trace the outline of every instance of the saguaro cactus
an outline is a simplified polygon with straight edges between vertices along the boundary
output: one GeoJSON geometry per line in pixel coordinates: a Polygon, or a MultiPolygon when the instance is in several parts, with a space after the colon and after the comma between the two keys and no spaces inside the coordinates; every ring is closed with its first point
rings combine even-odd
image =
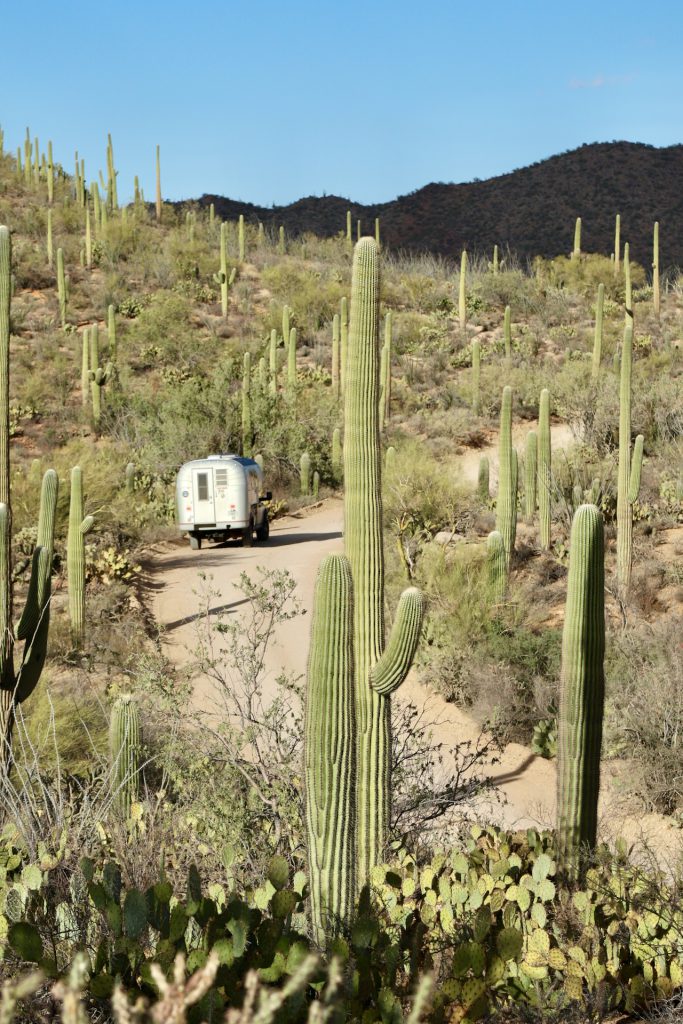
{"type": "Polygon", "coordinates": [[[291,328],[289,332],[288,347],[287,382],[289,393],[293,394],[296,387],[297,379],[297,333],[296,328],[291,328]]]}
{"type": "Polygon", "coordinates": [[[603,283],[599,283],[596,302],[596,314],[594,340],[592,363],[592,375],[595,379],[599,374],[601,358],[604,309],[604,298],[605,288],[603,283]]]}
{"type": "Polygon", "coordinates": [[[507,584],[507,564],[504,541],[499,531],[495,530],[489,534],[487,540],[487,553],[489,577],[492,593],[495,601],[501,601],[504,597],[507,584]]]}
{"type": "Polygon", "coordinates": [[[333,472],[336,480],[341,481],[343,474],[343,455],[341,439],[341,431],[339,427],[335,427],[332,434],[331,457],[331,463],[333,472]]]}
{"type": "Polygon", "coordinates": [[[480,343],[478,339],[474,339],[472,343],[472,410],[476,416],[479,414],[481,405],[480,392],[480,343]]]}
{"type": "Polygon", "coordinates": [[[53,267],[54,256],[53,245],[53,225],[52,208],[47,208],[47,229],[46,246],[48,265],[50,269],[53,267]]]}
{"type": "Polygon", "coordinates": [[[244,262],[245,258],[245,226],[244,215],[240,213],[238,224],[238,257],[240,262],[244,262]]]}
{"type": "Polygon", "coordinates": [[[67,545],[67,567],[69,611],[72,641],[75,648],[79,648],[83,642],[85,614],[85,537],[94,525],[94,516],[84,516],[84,508],[82,484],[82,470],[77,466],[72,468],[71,476],[70,508],[67,545]]]}
{"type": "Polygon", "coordinates": [[[38,527],[38,542],[33,555],[30,581],[24,610],[16,631],[16,638],[24,641],[24,648],[18,672],[14,663],[14,643],[11,540],[9,393],[11,273],[11,243],[9,229],[0,225],[0,738],[3,762],[6,768],[11,760],[11,736],[16,705],[23,702],[33,691],[39,680],[46,656],[48,639],[54,523],[58,489],[58,478],[54,470],[48,470],[43,479],[38,527]]]}
{"type": "Polygon", "coordinates": [[[218,282],[220,286],[221,300],[221,313],[224,319],[228,314],[229,277],[227,266],[227,226],[225,222],[221,222],[220,229],[220,266],[218,274],[218,282]]]}
{"type": "Polygon", "coordinates": [[[516,453],[512,446],[512,389],[507,385],[503,391],[500,419],[499,450],[499,472],[498,493],[496,507],[496,529],[502,536],[505,548],[506,564],[509,570],[515,543],[517,515],[517,464],[516,453]]]}
{"type": "Polygon", "coordinates": [[[307,678],[308,682],[305,723],[305,790],[312,922],[316,941],[321,945],[351,916],[355,893],[355,803],[353,785],[356,751],[352,620],[353,588],[350,563],[343,555],[329,555],[321,563],[315,588],[307,678]]]}
{"type": "Polygon", "coordinates": [[[479,458],[477,493],[480,500],[484,503],[488,503],[490,496],[490,471],[489,460],[487,456],[483,455],[479,458]]]}
{"type": "Polygon", "coordinates": [[[499,254],[498,245],[494,243],[493,253],[493,257],[491,267],[493,275],[497,276],[499,272],[499,254]]]}
{"type": "Polygon", "coordinates": [[[273,395],[277,393],[278,361],[277,356],[277,331],[273,328],[271,331],[269,349],[269,379],[270,391],[273,395]]]}
{"type": "Polygon", "coordinates": [[[332,363],[331,368],[332,390],[337,399],[340,395],[340,325],[339,314],[334,314],[332,326],[332,363]]]}
{"type": "Polygon", "coordinates": [[[540,397],[538,431],[538,500],[540,541],[542,549],[549,550],[551,541],[551,522],[552,512],[551,489],[552,479],[551,454],[550,407],[550,397],[548,389],[542,389],[540,397]]]}
{"type": "Polygon", "coordinates": [[[461,265],[459,283],[459,323],[461,332],[464,332],[466,328],[466,284],[467,262],[467,253],[464,249],[461,256],[461,265]]]}
{"type": "Polygon", "coordinates": [[[101,420],[102,392],[112,375],[112,365],[109,361],[103,369],[99,364],[99,332],[97,323],[94,323],[90,329],[89,339],[90,343],[89,366],[88,376],[91,386],[91,393],[93,420],[97,428],[101,420]]]}
{"type": "Polygon", "coordinates": [[[108,309],[108,330],[107,328],[108,337],[109,357],[112,362],[116,362],[117,352],[116,321],[115,316],[115,308],[113,304],[109,304],[108,309]]]}
{"type": "Polygon", "coordinates": [[[625,324],[633,323],[634,312],[633,308],[632,289],[630,266],[630,252],[629,243],[625,243],[624,248],[624,270],[625,292],[625,324]]]}
{"type": "Polygon", "coordinates": [[[390,310],[386,313],[385,320],[385,327],[383,352],[386,353],[384,368],[384,373],[382,377],[383,413],[383,425],[390,419],[392,388],[392,367],[393,345],[393,324],[392,313],[390,310]]]}
{"type": "Polygon", "coordinates": [[[638,435],[632,457],[631,453],[631,388],[633,329],[632,324],[628,323],[625,329],[621,357],[619,437],[617,504],[617,580],[622,599],[626,598],[630,584],[632,568],[632,551],[633,505],[639,493],[643,448],[643,435],[638,435]]]}
{"type": "Polygon", "coordinates": [[[310,494],[311,486],[311,462],[309,452],[303,452],[300,458],[300,492],[302,496],[307,496],[310,494]]]}
{"type": "Polygon", "coordinates": [[[66,327],[68,300],[68,287],[65,273],[63,249],[60,246],[57,250],[57,279],[58,297],[61,323],[63,328],[66,327]]]}
{"type": "Polygon", "coordinates": [[[133,494],[135,489],[136,473],[136,466],[132,461],[126,464],[125,475],[126,493],[133,494]]]}
{"type": "Polygon", "coordinates": [[[660,311],[660,288],[659,265],[659,222],[655,222],[653,232],[653,259],[652,264],[653,304],[654,313],[659,319],[660,311]]]}
{"type": "Polygon", "coordinates": [[[140,779],[140,760],[142,740],[138,705],[132,696],[127,694],[119,697],[112,706],[109,733],[109,742],[111,781],[115,807],[123,816],[129,817],[133,803],[139,799],[140,779]]]}
{"type": "Polygon", "coordinates": [[[527,434],[525,450],[524,474],[525,480],[524,486],[525,494],[525,515],[528,522],[532,522],[536,511],[537,487],[538,440],[536,432],[532,430],[527,434]]]}
{"type": "Polygon", "coordinates": [[[249,352],[245,352],[243,359],[242,396],[242,455],[246,457],[251,457],[252,437],[251,406],[250,392],[251,380],[251,356],[249,352]]]}
{"type": "Polygon", "coordinates": [[[614,277],[618,276],[620,267],[621,253],[621,223],[620,214],[617,213],[615,217],[615,229],[614,252],[614,277]]]}
{"type": "Polygon", "coordinates": [[[346,364],[348,348],[349,315],[348,310],[348,298],[342,297],[340,301],[340,375],[341,391],[344,392],[345,386],[346,364]]]}
{"type": "Polygon", "coordinates": [[[390,695],[407,676],[419,638],[423,609],[423,596],[413,587],[402,594],[389,643],[384,642],[384,574],[382,540],[381,458],[378,417],[379,323],[379,253],[375,240],[366,236],[355,246],[345,402],[344,460],[345,498],[345,550],[351,566],[354,589],[354,650],[356,718],[358,734],[356,781],[357,811],[357,870],[360,883],[366,882],[372,867],[380,861],[386,840],[390,809],[391,755],[390,695]]]}
{"type": "Polygon", "coordinates": [[[560,708],[558,726],[558,771],[557,776],[558,852],[563,871],[571,878],[580,873],[585,852],[594,846],[596,841],[604,696],[604,659],[605,637],[604,592],[604,535],[602,515],[594,505],[581,505],[574,515],[570,541],[569,570],[562,652],[560,708]]]}
{"type": "Polygon", "coordinates": [[[572,255],[572,259],[576,259],[580,257],[581,251],[581,225],[582,227],[581,217],[577,217],[575,223],[574,242],[572,255]]]}
{"type": "Polygon", "coordinates": [[[89,376],[90,364],[89,335],[90,333],[88,328],[84,328],[82,333],[81,372],[81,402],[84,407],[87,405],[90,392],[90,380],[89,376]]]}
{"type": "Polygon", "coordinates": [[[509,305],[506,305],[504,312],[504,343],[505,357],[508,362],[511,360],[511,309],[509,305]]]}

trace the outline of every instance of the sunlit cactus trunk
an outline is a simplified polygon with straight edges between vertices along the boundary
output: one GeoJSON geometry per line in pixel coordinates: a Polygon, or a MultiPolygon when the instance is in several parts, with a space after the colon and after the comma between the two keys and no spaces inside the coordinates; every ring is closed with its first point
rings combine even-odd
{"type": "Polygon", "coordinates": [[[484,503],[488,503],[490,496],[490,468],[488,456],[482,455],[479,460],[477,491],[479,499],[484,503]]]}
{"type": "Polygon", "coordinates": [[[535,431],[530,431],[527,436],[525,449],[524,472],[524,487],[525,515],[527,522],[532,523],[536,511],[537,489],[537,469],[538,439],[535,431]]]}
{"type": "Polygon", "coordinates": [[[577,216],[575,224],[574,241],[573,248],[572,259],[578,259],[581,254],[581,229],[582,225],[581,218],[577,216]]]}
{"type": "Polygon", "coordinates": [[[558,853],[562,869],[568,877],[576,877],[580,872],[585,855],[596,843],[604,696],[605,613],[604,608],[604,540],[603,517],[594,505],[582,505],[575,513],[571,531],[567,596],[562,649],[561,685],[558,737],[557,809],[558,817],[558,853]]]}
{"type": "Polygon", "coordinates": [[[464,249],[461,256],[461,265],[459,283],[459,324],[461,332],[464,332],[466,328],[466,285],[467,263],[467,253],[464,249]]]}
{"type": "Polygon", "coordinates": [[[652,274],[653,298],[653,309],[656,317],[659,318],[660,314],[660,287],[659,264],[659,222],[655,222],[653,232],[653,251],[652,274]]]}
{"type": "Polygon", "coordinates": [[[306,801],[312,922],[316,941],[320,945],[348,919],[353,908],[355,853],[355,805],[353,787],[355,752],[355,717],[353,683],[353,588],[350,564],[344,556],[330,554],[320,565],[315,591],[308,670],[308,683],[305,723],[305,763],[306,801]]]}
{"type": "Polygon", "coordinates": [[[504,598],[507,582],[507,566],[504,543],[500,532],[496,530],[489,534],[487,540],[487,554],[489,578],[493,599],[498,602],[504,598]]]}
{"type": "Polygon", "coordinates": [[[357,865],[360,884],[368,879],[371,868],[382,858],[389,823],[391,782],[390,757],[391,750],[390,693],[401,684],[409,669],[419,636],[423,603],[421,594],[412,588],[402,595],[389,645],[384,649],[384,571],[382,538],[381,459],[378,415],[379,365],[379,253],[375,240],[365,237],[355,246],[345,400],[344,462],[345,500],[345,549],[351,566],[354,588],[354,639],[356,720],[358,736],[357,759],[357,865]]]}

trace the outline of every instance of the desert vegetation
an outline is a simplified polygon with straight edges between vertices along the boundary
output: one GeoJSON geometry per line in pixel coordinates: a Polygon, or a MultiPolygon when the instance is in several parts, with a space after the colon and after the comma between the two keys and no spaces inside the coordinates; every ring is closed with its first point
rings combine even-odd
{"type": "Polygon", "coordinates": [[[609,210],[616,234],[612,253],[584,253],[585,218],[571,222],[553,257],[519,261],[501,238],[492,252],[407,255],[382,239],[382,222],[343,215],[334,238],[292,233],[246,217],[221,222],[214,206],[162,202],[163,160],[157,149],[157,195],[122,204],[111,137],[100,182],[79,160],[67,171],[29,135],[14,155],[0,151],[0,704],[2,731],[0,881],[2,1020],[127,1021],[581,1021],[627,1015],[673,1020],[683,992],[683,907],[677,835],[682,819],[683,381],[680,336],[683,294],[677,274],[659,262],[659,224],[644,266],[630,259],[628,211],[609,210]],[[155,558],[176,542],[174,480],[182,462],[221,450],[258,457],[271,487],[270,520],[344,501],[343,552],[326,555],[317,569],[306,678],[282,674],[273,695],[264,689],[264,662],[281,625],[302,613],[294,571],[268,569],[241,577],[238,618],[217,601],[209,571],[198,577],[196,642],[185,661],[173,657],[154,618],[155,558]],[[507,829],[478,810],[493,749],[513,743],[558,765],[555,820],[507,829]],[[475,723],[483,738],[473,750],[453,734],[451,760],[401,693],[410,677],[475,723]],[[633,822],[647,817],[674,842],[636,846],[601,822],[599,796],[607,787],[633,822]],[[198,696],[209,683],[217,699],[210,707],[198,696]]]}

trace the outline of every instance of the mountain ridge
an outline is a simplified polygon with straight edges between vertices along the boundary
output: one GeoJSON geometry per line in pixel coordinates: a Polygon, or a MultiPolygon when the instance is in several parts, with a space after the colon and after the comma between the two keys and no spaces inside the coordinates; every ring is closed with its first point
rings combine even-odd
{"type": "Polygon", "coordinates": [[[456,257],[463,247],[473,252],[490,253],[496,243],[503,252],[506,246],[521,257],[558,256],[557,239],[565,239],[564,253],[572,249],[575,217],[582,216],[582,250],[610,254],[613,248],[615,213],[621,213],[622,242],[629,241],[632,259],[648,267],[651,262],[653,222],[660,220],[660,266],[683,265],[683,144],[661,147],[623,141],[587,144],[488,179],[455,184],[436,181],[384,203],[362,204],[338,196],[304,197],[283,206],[265,207],[208,193],[193,201],[204,208],[213,203],[218,217],[232,221],[242,213],[249,222],[261,221],[268,228],[277,229],[281,223],[290,237],[310,232],[327,237],[345,230],[347,210],[351,210],[355,234],[357,219],[361,219],[364,232],[374,232],[374,217],[380,217],[382,241],[388,248],[456,257]]]}

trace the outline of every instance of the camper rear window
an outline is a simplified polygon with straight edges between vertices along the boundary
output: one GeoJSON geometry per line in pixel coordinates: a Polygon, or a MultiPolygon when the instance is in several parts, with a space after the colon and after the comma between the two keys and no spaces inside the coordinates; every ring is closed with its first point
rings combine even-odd
{"type": "Polygon", "coordinates": [[[208,473],[197,473],[197,487],[198,501],[209,501],[208,473]]]}

